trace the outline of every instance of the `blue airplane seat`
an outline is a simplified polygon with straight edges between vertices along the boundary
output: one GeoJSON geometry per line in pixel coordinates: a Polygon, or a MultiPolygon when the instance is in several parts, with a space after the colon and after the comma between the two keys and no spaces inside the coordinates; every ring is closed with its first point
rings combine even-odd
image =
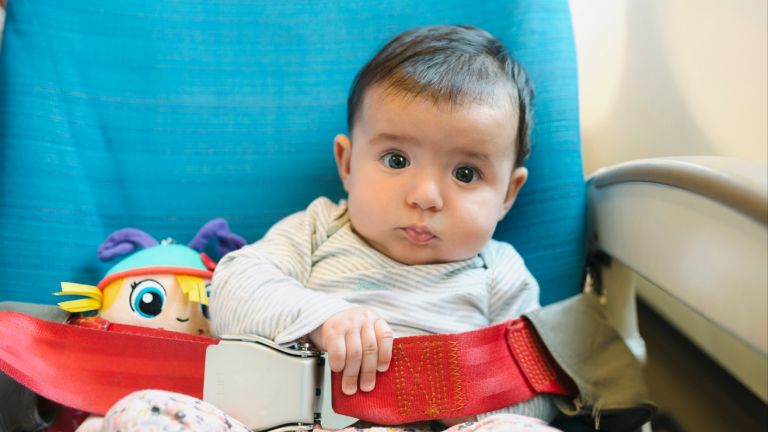
{"type": "Polygon", "coordinates": [[[355,73],[389,38],[411,27],[432,24],[468,24],[484,28],[503,40],[532,77],[536,87],[534,145],[529,163],[530,177],[511,213],[499,227],[495,237],[515,245],[540,283],[544,305],[581,291],[585,262],[585,192],[580,151],[575,50],[567,1],[481,1],[472,0],[296,2],[156,0],[87,0],[68,2],[48,0],[11,0],[0,53],[0,265],[3,275],[0,299],[53,304],[60,280],[96,284],[108,266],[97,261],[95,250],[111,231],[134,225],[158,238],[169,236],[186,243],[204,222],[219,216],[227,218],[233,230],[254,242],[278,219],[305,207],[318,194],[337,199],[343,195],[331,152],[334,134],[346,131],[346,98],[355,73]]]}

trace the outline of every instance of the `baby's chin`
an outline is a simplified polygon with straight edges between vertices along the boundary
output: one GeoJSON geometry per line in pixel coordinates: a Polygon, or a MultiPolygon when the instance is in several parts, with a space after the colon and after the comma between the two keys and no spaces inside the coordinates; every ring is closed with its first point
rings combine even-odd
{"type": "Polygon", "coordinates": [[[425,265],[442,264],[462,261],[473,258],[480,252],[478,251],[470,251],[447,247],[442,239],[436,238],[431,244],[417,245],[408,243],[403,239],[394,240],[388,239],[384,242],[378,242],[371,238],[367,237],[357,230],[352,223],[353,232],[360,238],[370,247],[385,256],[395,261],[405,265],[425,265]]]}
{"type": "Polygon", "coordinates": [[[430,265],[441,264],[464,261],[475,257],[478,253],[468,254],[444,254],[439,251],[425,249],[424,250],[392,251],[389,253],[379,250],[379,252],[400,263],[407,265],[430,265]]]}

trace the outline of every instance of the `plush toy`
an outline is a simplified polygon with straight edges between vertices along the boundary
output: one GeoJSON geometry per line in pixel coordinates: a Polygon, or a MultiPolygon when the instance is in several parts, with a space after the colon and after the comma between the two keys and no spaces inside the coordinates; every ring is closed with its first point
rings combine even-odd
{"type": "MultiPolygon", "coordinates": [[[[111,261],[118,258],[124,258],[113,266],[96,286],[66,282],[61,283],[62,291],[54,295],[79,296],[83,298],[61,302],[58,307],[73,314],[69,320],[70,324],[108,330],[111,324],[124,324],[182,332],[197,335],[209,335],[207,304],[210,293],[210,281],[217,263],[201,251],[214,239],[216,243],[216,254],[220,257],[245,245],[245,239],[230,231],[226,220],[219,218],[206,223],[186,246],[176,243],[170,238],[159,242],[147,233],[135,228],[124,228],[111,233],[98,249],[97,256],[103,261],[111,261]]],[[[55,422],[47,430],[60,432],[76,430],[80,432],[100,430],[103,418],[65,407],[57,407],[58,413],[55,422]]]]}
{"type": "Polygon", "coordinates": [[[126,228],[113,232],[99,247],[97,255],[104,262],[128,255],[111,268],[97,286],[86,285],[66,282],[61,283],[62,290],[55,295],[76,295],[84,298],[60,302],[59,307],[71,313],[97,311],[98,317],[75,318],[75,324],[100,326],[116,323],[163,329],[199,335],[209,335],[207,306],[210,293],[209,286],[216,263],[202,251],[210,240],[216,240],[216,252],[220,257],[245,245],[245,239],[230,231],[226,220],[219,218],[206,223],[188,245],[176,244],[171,238],[160,242],[143,231],[133,228],[126,228]]]}

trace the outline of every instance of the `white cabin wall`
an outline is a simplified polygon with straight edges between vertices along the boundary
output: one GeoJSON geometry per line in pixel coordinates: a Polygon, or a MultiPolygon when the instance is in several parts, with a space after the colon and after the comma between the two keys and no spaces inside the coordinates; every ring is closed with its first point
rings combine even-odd
{"type": "Polygon", "coordinates": [[[768,159],[768,36],[767,31],[768,3],[764,0],[570,0],[579,65],[581,132],[586,175],[600,167],[638,158],[683,155],[717,155],[764,161],[768,159]]]}

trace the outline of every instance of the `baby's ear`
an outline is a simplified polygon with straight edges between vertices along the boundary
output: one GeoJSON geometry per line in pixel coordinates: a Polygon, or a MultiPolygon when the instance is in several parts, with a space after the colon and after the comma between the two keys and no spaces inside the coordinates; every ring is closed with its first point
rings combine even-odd
{"type": "Polygon", "coordinates": [[[522,188],[526,181],[528,176],[528,170],[524,167],[517,167],[512,173],[508,187],[507,193],[504,200],[501,213],[499,216],[499,221],[506,215],[513,205],[521,188],[522,188]]]}
{"type": "Polygon", "coordinates": [[[338,134],[334,139],[334,154],[339,175],[344,187],[345,191],[349,192],[347,184],[351,169],[351,141],[345,134],[338,134]]]}

